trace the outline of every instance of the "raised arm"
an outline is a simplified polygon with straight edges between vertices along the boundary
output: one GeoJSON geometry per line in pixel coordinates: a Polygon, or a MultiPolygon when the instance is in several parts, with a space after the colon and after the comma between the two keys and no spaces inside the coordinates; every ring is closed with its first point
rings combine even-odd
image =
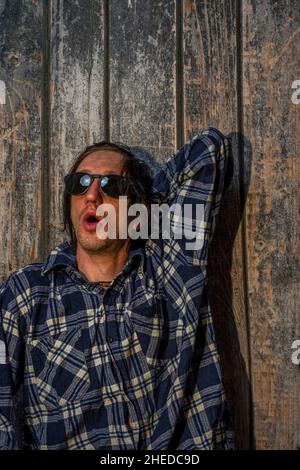
{"type": "Polygon", "coordinates": [[[151,202],[158,204],[167,204],[181,211],[181,219],[178,212],[170,211],[170,220],[171,232],[179,234],[177,239],[174,235],[172,239],[165,239],[161,241],[152,240],[163,249],[165,255],[171,257],[170,261],[180,260],[184,263],[199,264],[206,259],[208,246],[215,228],[216,217],[219,211],[221,200],[227,187],[225,177],[231,153],[231,141],[230,137],[223,135],[218,129],[211,127],[201,131],[179,149],[173,156],[168,159],[154,179],[152,189],[151,202]],[[179,237],[182,232],[182,238],[179,237]]]}

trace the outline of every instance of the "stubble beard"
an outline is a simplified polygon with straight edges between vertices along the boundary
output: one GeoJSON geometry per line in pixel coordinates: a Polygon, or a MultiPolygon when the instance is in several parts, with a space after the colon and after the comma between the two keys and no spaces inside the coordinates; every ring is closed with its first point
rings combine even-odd
{"type": "Polygon", "coordinates": [[[111,239],[107,238],[105,239],[101,239],[97,236],[96,232],[88,233],[81,233],[84,231],[77,227],[74,227],[77,242],[81,247],[83,249],[88,252],[100,254],[101,253],[106,253],[117,250],[127,241],[123,239],[111,239]]]}
{"type": "Polygon", "coordinates": [[[94,253],[101,253],[109,251],[112,247],[115,241],[110,239],[101,239],[97,236],[96,232],[87,233],[82,231],[79,227],[74,227],[75,235],[76,235],[77,243],[86,251],[94,253]]]}

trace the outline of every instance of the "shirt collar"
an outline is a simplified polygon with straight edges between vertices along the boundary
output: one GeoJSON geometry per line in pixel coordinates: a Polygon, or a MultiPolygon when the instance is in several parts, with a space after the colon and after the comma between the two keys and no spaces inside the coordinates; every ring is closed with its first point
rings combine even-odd
{"type": "MultiPolygon", "coordinates": [[[[51,251],[41,272],[43,276],[52,270],[57,268],[61,268],[70,267],[77,270],[77,264],[75,250],[72,244],[68,241],[64,241],[51,251]]],[[[130,266],[134,258],[140,258],[144,261],[145,254],[144,250],[145,244],[145,240],[139,239],[135,240],[132,240],[128,255],[128,259],[125,266],[130,266]]]]}

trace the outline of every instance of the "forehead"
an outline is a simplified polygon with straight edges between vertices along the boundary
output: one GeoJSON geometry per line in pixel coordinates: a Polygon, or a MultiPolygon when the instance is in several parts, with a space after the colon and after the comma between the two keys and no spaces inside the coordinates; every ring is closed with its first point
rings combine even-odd
{"type": "Polygon", "coordinates": [[[76,170],[77,172],[82,171],[86,171],[92,173],[108,173],[111,171],[114,173],[121,174],[125,158],[125,157],[118,152],[104,149],[106,150],[98,150],[87,155],[80,163],[76,170]]]}

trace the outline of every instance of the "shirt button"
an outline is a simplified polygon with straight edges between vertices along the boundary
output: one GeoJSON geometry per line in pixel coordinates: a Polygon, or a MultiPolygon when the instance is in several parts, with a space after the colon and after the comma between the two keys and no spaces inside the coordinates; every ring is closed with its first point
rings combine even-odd
{"type": "Polygon", "coordinates": [[[113,337],[109,337],[108,339],[111,344],[114,340],[114,338],[113,337]]]}

